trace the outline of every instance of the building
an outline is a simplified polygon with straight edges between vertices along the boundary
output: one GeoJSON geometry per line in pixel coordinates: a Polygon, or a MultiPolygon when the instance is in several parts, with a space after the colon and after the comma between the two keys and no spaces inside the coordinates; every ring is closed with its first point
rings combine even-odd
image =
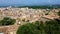
{"type": "Polygon", "coordinates": [[[42,21],[42,20],[46,21],[47,20],[56,19],[54,18],[59,18],[59,16],[57,14],[58,11],[60,11],[60,9],[57,9],[47,10],[50,11],[48,15],[45,15],[46,11],[46,9],[35,9],[23,8],[6,8],[8,9],[4,8],[0,8],[0,19],[2,19],[4,17],[10,17],[16,19],[17,21],[14,25],[4,26],[0,26],[0,34],[16,34],[16,32],[20,24],[23,24],[22,21],[24,18],[26,22],[28,20],[30,22],[34,22],[38,20],[42,21]]]}

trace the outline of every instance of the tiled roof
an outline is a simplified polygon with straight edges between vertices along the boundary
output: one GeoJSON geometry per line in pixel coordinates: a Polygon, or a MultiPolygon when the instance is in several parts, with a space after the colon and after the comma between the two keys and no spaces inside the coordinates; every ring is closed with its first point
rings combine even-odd
{"type": "Polygon", "coordinates": [[[0,32],[5,32],[8,31],[6,32],[12,31],[16,31],[18,29],[18,25],[11,25],[7,26],[0,26],[0,32]]]}

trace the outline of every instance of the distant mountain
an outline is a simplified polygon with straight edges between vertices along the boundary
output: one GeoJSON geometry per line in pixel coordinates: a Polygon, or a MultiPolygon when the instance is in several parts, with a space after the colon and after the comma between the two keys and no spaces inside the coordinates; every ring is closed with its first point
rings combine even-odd
{"type": "Polygon", "coordinates": [[[29,6],[25,6],[17,4],[18,5],[15,4],[13,5],[12,5],[0,6],[0,8],[5,7],[3,8],[7,7],[12,6],[10,7],[15,7],[19,8],[23,7],[34,8],[60,8],[60,4],[48,5],[43,5],[35,6],[37,5],[29,6]]]}
{"type": "Polygon", "coordinates": [[[50,9],[56,8],[60,8],[60,5],[46,5],[42,6],[18,6],[18,8],[26,7],[36,9],[40,9],[38,8],[43,9],[49,8],[50,9]]]}

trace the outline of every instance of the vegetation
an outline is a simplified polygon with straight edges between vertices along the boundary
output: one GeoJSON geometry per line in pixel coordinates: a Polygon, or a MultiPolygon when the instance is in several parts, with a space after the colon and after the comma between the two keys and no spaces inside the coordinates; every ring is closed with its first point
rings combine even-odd
{"type": "Polygon", "coordinates": [[[60,10],[58,13],[59,17],[60,15],[60,10]]]}
{"type": "Polygon", "coordinates": [[[47,6],[21,6],[17,8],[22,8],[26,7],[36,9],[44,9],[48,8],[53,9],[53,7],[47,6]]]}
{"type": "Polygon", "coordinates": [[[46,20],[46,24],[45,33],[48,34],[60,34],[60,20],[56,19],[55,20],[47,21],[46,20]]]}
{"type": "Polygon", "coordinates": [[[8,17],[4,17],[0,22],[0,26],[12,25],[17,21],[14,19],[12,19],[8,17]]]}
{"type": "Polygon", "coordinates": [[[46,21],[45,23],[41,21],[36,21],[33,25],[33,23],[26,24],[19,27],[17,31],[17,34],[60,34],[60,20],[56,19],[50,21],[46,21]]]}
{"type": "Polygon", "coordinates": [[[45,6],[20,6],[17,8],[25,8],[26,7],[36,9],[48,9],[46,8],[51,9],[56,8],[54,9],[60,8],[60,4],[59,6],[57,5],[58,6],[53,5],[51,6],[47,5],[45,6]]]}
{"type": "Polygon", "coordinates": [[[25,25],[24,25],[20,27],[19,28],[17,32],[17,34],[36,34],[34,33],[38,34],[36,33],[37,32],[36,27],[34,24],[27,24],[25,25]],[[36,31],[35,33],[35,29],[36,31]],[[32,30],[33,30],[33,31],[32,32],[32,30]]]}

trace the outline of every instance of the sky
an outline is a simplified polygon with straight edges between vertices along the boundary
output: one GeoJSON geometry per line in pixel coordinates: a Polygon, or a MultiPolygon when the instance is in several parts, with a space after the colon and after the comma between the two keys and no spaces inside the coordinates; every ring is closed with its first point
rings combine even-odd
{"type": "Polygon", "coordinates": [[[0,6],[11,5],[19,5],[21,6],[30,5],[28,6],[33,5],[51,5],[56,4],[60,4],[60,0],[0,0],[0,6]]]}

